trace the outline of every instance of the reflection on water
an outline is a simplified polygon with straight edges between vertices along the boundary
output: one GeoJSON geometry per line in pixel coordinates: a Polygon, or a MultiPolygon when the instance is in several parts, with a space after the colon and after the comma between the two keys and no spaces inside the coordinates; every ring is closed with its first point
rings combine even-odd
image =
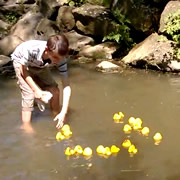
{"type": "MultiPolygon", "coordinates": [[[[148,72],[141,70],[127,70],[120,74],[103,74],[92,70],[90,65],[84,65],[80,66],[72,66],[70,69],[70,78],[72,90],[72,97],[70,105],[70,111],[68,115],[68,123],[70,124],[73,134],[70,139],[59,142],[55,141],[56,130],[48,109],[44,113],[40,113],[36,108],[33,118],[32,125],[36,133],[32,134],[27,134],[19,128],[21,124],[20,117],[20,96],[18,87],[13,79],[5,81],[1,79],[0,96],[1,101],[0,108],[0,174],[0,179],[7,180],[11,179],[16,180],[37,180],[55,180],[59,179],[64,180],[90,180],[94,179],[101,180],[128,180],[133,178],[135,180],[180,180],[180,175],[179,171],[180,163],[180,155],[179,132],[180,122],[179,117],[180,81],[178,75],[160,74],[156,72],[148,72]],[[123,124],[115,124],[112,118],[114,113],[121,111],[125,114],[125,123],[130,116],[142,118],[144,125],[150,127],[150,133],[149,137],[144,137],[135,132],[128,135],[131,140],[135,144],[139,151],[134,157],[130,157],[126,150],[122,148],[120,152],[117,156],[112,156],[106,159],[97,155],[95,151],[98,145],[110,146],[114,144],[120,147],[123,140],[128,137],[122,132],[123,124]],[[92,158],[86,159],[82,156],[77,157],[75,156],[67,158],[64,154],[64,151],[67,146],[73,147],[79,143],[82,147],[91,147],[94,151],[92,158]],[[157,130],[163,134],[163,141],[159,146],[155,146],[152,137],[157,130]]],[[[60,82],[57,74],[55,73],[55,78],[60,82]]]]}

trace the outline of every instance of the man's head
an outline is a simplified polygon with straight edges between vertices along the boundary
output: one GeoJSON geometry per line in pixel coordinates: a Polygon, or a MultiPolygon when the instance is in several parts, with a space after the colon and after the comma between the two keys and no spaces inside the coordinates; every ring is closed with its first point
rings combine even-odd
{"type": "Polygon", "coordinates": [[[61,34],[63,35],[56,35],[50,36],[47,42],[47,46],[46,51],[49,58],[53,63],[58,64],[58,63],[62,58],[68,54],[69,48],[69,44],[68,40],[65,36],[65,35],[61,34]]]}

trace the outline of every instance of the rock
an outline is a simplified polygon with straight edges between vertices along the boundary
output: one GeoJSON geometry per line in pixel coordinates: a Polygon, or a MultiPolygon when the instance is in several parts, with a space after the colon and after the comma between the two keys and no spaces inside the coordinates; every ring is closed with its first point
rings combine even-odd
{"type": "Polygon", "coordinates": [[[169,17],[167,16],[178,11],[179,9],[180,11],[180,1],[170,1],[165,7],[161,15],[160,21],[159,32],[162,33],[166,33],[165,27],[169,20],[167,17],[169,17]]]}
{"type": "Polygon", "coordinates": [[[95,59],[112,59],[112,55],[118,48],[117,44],[112,42],[104,42],[106,43],[102,43],[94,46],[88,45],[83,47],[80,51],[78,55],[81,56],[83,56],[95,59]]]}
{"type": "Polygon", "coordinates": [[[7,30],[10,26],[11,25],[1,20],[0,21],[0,30],[7,30]]]}
{"type": "Polygon", "coordinates": [[[11,61],[11,58],[7,56],[1,55],[0,56],[0,67],[1,67],[7,64],[11,61]]]}
{"type": "Polygon", "coordinates": [[[120,68],[119,66],[111,62],[107,61],[103,61],[96,66],[96,70],[103,72],[118,72],[120,68]]]}
{"type": "Polygon", "coordinates": [[[169,71],[173,71],[169,64],[172,66],[171,62],[177,59],[177,58],[174,53],[175,51],[178,47],[177,43],[174,42],[163,38],[156,33],[154,33],[152,34],[142,42],[136,45],[122,60],[125,64],[129,64],[138,68],[147,68],[156,70],[169,71]]]}
{"type": "Polygon", "coordinates": [[[36,2],[39,7],[40,11],[43,15],[44,17],[49,18],[56,12],[57,8],[65,4],[66,2],[67,4],[69,0],[36,0],[36,2]]]}
{"type": "Polygon", "coordinates": [[[19,44],[23,42],[24,41],[17,36],[11,35],[10,35],[8,36],[7,36],[1,40],[0,41],[0,54],[8,56],[12,53],[19,44]]]}
{"type": "Polygon", "coordinates": [[[17,36],[23,40],[25,41],[28,40],[35,39],[37,31],[36,32],[36,27],[37,27],[40,21],[43,17],[41,13],[39,13],[32,11],[30,11],[24,15],[11,29],[11,30],[10,34],[16,36],[17,36]]]}
{"type": "Polygon", "coordinates": [[[72,29],[75,25],[75,21],[74,17],[72,13],[72,9],[74,8],[67,6],[63,6],[59,8],[58,15],[56,19],[56,23],[59,28],[59,29],[64,30],[72,30],[72,29]]]}
{"type": "Polygon", "coordinates": [[[179,62],[175,60],[173,61],[171,61],[168,65],[171,69],[173,71],[180,71],[180,62],[179,62]]]}
{"type": "MultiPolygon", "coordinates": [[[[123,14],[131,23],[135,30],[144,34],[150,35],[153,32],[157,30],[159,22],[161,11],[161,9],[154,6],[153,7],[154,3],[151,4],[151,2],[142,0],[143,1],[133,0],[122,0],[116,1],[118,0],[114,0],[114,2],[113,9],[119,11],[119,13],[123,14]]],[[[164,1],[166,0],[162,0],[164,1]]]]}
{"type": "Polygon", "coordinates": [[[106,35],[113,31],[116,28],[115,23],[112,23],[112,16],[110,11],[106,8],[102,6],[89,4],[87,3],[78,8],[73,9],[72,12],[74,16],[76,23],[76,25],[77,29],[87,35],[92,35],[96,37],[102,38],[106,35]]]}
{"type": "Polygon", "coordinates": [[[19,1],[15,2],[14,0],[9,0],[11,1],[7,1],[6,4],[5,2],[3,6],[0,6],[0,11],[3,12],[9,12],[13,13],[12,12],[17,15],[21,15],[20,16],[24,14],[25,13],[26,13],[34,8],[35,8],[35,4],[32,4],[36,2],[34,1],[33,0],[30,4],[30,1],[29,4],[27,0],[27,2],[17,2],[19,1]]]}
{"type": "Polygon", "coordinates": [[[84,46],[88,44],[90,44],[94,43],[94,40],[90,37],[79,34],[73,30],[71,31],[70,31],[66,33],[64,33],[67,38],[68,38],[70,47],[71,50],[78,51],[84,46]]]}
{"type": "Polygon", "coordinates": [[[56,34],[60,33],[59,32],[59,31],[58,27],[57,27],[55,22],[50,20],[46,18],[42,18],[39,22],[35,28],[34,33],[34,39],[44,40],[48,40],[49,36],[56,34]]]}

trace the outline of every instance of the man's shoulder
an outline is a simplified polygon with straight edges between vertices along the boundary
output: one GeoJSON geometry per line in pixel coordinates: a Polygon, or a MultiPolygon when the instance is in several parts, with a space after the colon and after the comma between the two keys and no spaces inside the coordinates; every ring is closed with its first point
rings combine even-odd
{"type": "Polygon", "coordinates": [[[24,46],[29,45],[35,46],[45,44],[47,43],[47,41],[37,40],[30,40],[26,41],[20,44],[24,46]]]}

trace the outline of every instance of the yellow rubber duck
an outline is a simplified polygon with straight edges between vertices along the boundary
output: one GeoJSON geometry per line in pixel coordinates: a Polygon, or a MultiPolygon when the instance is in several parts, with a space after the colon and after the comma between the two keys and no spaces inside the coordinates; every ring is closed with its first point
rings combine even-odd
{"type": "Polygon", "coordinates": [[[65,136],[60,132],[59,131],[56,135],[56,139],[59,140],[64,140],[65,138],[65,136]]]}
{"type": "Polygon", "coordinates": [[[103,145],[99,145],[96,149],[96,152],[99,154],[105,154],[105,149],[103,145]]]}
{"type": "Polygon", "coordinates": [[[131,145],[131,141],[127,139],[123,141],[125,142],[122,143],[122,145],[124,148],[129,148],[131,145]]]}
{"type": "Polygon", "coordinates": [[[74,149],[75,153],[80,154],[84,153],[83,152],[83,148],[79,145],[76,145],[74,149]]]}
{"type": "Polygon", "coordinates": [[[65,132],[63,131],[69,131],[70,130],[70,126],[68,124],[64,124],[62,128],[61,127],[61,131],[65,132]]]}
{"type": "Polygon", "coordinates": [[[134,154],[136,154],[138,151],[135,146],[135,145],[132,144],[128,149],[128,152],[134,154]]]}
{"type": "Polygon", "coordinates": [[[116,123],[120,123],[124,121],[122,121],[124,117],[124,114],[121,112],[117,112],[119,113],[115,113],[113,116],[114,122],[116,123]]]}
{"type": "Polygon", "coordinates": [[[150,129],[147,127],[143,127],[142,131],[141,129],[141,134],[145,136],[148,136],[150,132],[150,129]]]}
{"type": "Polygon", "coordinates": [[[93,151],[92,150],[90,147],[86,147],[83,152],[83,155],[86,156],[91,156],[93,151]]]}
{"type": "Polygon", "coordinates": [[[133,127],[134,130],[138,130],[142,129],[142,120],[140,118],[136,118],[134,122],[133,127]]]}
{"type": "Polygon", "coordinates": [[[74,149],[70,149],[70,154],[73,155],[75,154],[75,150],[74,149]]]}
{"type": "Polygon", "coordinates": [[[129,124],[125,124],[123,128],[123,131],[126,133],[130,133],[132,129],[130,125],[129,124]]]}
{"type": "Polygon", "coordinates": [[[162,141],[162,137],[161,133],[158,132],[154,134],[156,135],[153,136],[153,138],[157,145],[162,141]]]}
{"type": "Polygon", "coordinates": [[[130,117],[128,120],[129,125],[132,127],[133,127],[136,120],[134,117],[130,117]]]}
{"type": "Polygon", "coordinates": [[[71,148],[69,147],[67,147],[65,151],[65,154],[69,156],[71,155],[71,148]]]}
{"type": "Polygon", "coordinates": [[[113,116],[114,121],[115,123],[119,123],[121,116],[117,113],[116,112],[113,116]]]}
{"type": "Polygon", "coordinates": [[[120,148],[115,145],[112,145],[111,148],[111,153],[113,154],[114,153],[118,153],[120,150],[120,148]]]}
{"type": "Polygon", "coordinates": [[[111,149],[109,147],[105,147],[105,155],[109,156],[113,153],[111,153],[111,149]]]}
{"type": "Polygon", "coordinates": [[[141,130],[142,128],[142,126],[140,124],[136,123],[135,123],[133,127],[134,130],[141,130]]]}
{"type": "Polygon", "coordinates": [[[70,137],[72,134],[73,133],[69,130],[65,130],[64,132],[63,130],[63,135],[66,137],[70,137]]]}
{"type": "Polygon", "coordinates": [[[117,113],[120,115],[120,119],[123,119],[125,115],[121,112],[117,113]]]}

